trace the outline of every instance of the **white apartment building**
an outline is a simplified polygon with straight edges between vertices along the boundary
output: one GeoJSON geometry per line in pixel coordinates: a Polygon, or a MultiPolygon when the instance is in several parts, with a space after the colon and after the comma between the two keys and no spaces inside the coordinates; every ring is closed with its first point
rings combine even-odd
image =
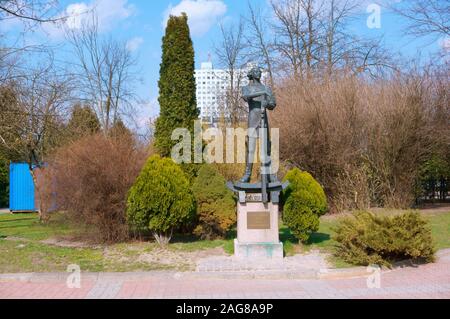
{"type": "MultiPolygon", "coordinates": [[[[200,118],[206,123],[213,124],[217,122],[220,116],[223,105],[224,98],[230,84],[229,73],[227,70],[219,69],[214,69],[212,62],[205,62],[201,64],[201,68],[195,70],[196,88],[197,105],[200,110],[200,118]]],[[[239,70],[235,73],[241,74],[241,86],[247,84],[248,80],[246,76],[246,70],[239,70]]],[[[236,76],[235,84],[237,87],[239,76],[236,76]]]]}

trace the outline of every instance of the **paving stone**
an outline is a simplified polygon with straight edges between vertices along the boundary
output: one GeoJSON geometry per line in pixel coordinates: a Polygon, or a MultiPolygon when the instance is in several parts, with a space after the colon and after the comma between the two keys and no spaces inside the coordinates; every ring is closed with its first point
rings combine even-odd
{"type": "MultiPolygon", "coordinates": [[[[238,276],[239,272],[229,272],[226,279],[208,276],[208,272],[203,273],[195,273],[194,277],[187,273],[181,273],[175,278],[173,272],[115,273],[83,274],[81,289],[69,289],[66,284],[67,274],[20,274],[0,275],[0,299],[16,298],[20,299],[53,298],[104,298],[144,298],[159,299],[163,298],[196,299],[224,298],[257,299],[262,300],[280,298],[291,299],[326,298],[364,298],[368,299],[377,298],[441,298],[450,299],[450,261],[446,258],[450,254],[450,250],[438,253],[437,263],[399,268],[381,273],[381,288],[368,289],[365,277],[353,278],[291,279],[283,277],[258,279],[244,278],[238,276]]],[[[287,262],[297,265],[297,271],[304,272],[321,266],[320,258],[313,255],[300,260],[296,258],[291,259],[287,262]],[[308,267],[302,263],[308,261],[312,264],[308,267]]]]}

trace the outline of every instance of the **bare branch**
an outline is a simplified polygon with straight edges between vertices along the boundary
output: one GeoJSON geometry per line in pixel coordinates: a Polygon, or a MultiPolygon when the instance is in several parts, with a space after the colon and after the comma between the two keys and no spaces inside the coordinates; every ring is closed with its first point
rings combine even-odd
{"type": "Polygon", "coordinates": [[[55,12],[55,7],[56,9],[58,5],[58,1],[52,0],[36,0],[32,1],[12,0],[2,0],[0,3],[0,21],[6,19],[15,18],[36,23],[51,23],[60,21],[66,19],[66,17],[58,17],[55,12]]]}
{"type": "Polygon", "coordinates": [[[424,36],[433,35],[438,37],[443,36],[450,36],[450,0],[409,0],[406,4],[404,3],[389,6],[389,8],[397,14],[404,17],[409,20],[409,24],[405,31],[406,34],[416,36],[424,36]]]}
{"type": "Polygon", "coordinates": [[[227,89],[224,97],[222,97],[223,103],[223,111],[225,115],[233,125],[237,125],[240,121],[245,113],[245,108],[242,103],[240,92],[244,75],[242,71],[243,66],[246,64],[245,57],[245,53],[246,47],[244,41],[244,21],[241,19],[236,27],[234,25],[227,28],[222,24],[220,26],[222,39],[220,43],[215,45],[215,52],[221,66],[223,66],[226,71],[226,77],[227,89]]]}
{"type": "Polygon", "coordinates": [[[270,86],[273,88],[275,87],[274,78],[274,65],[275,63],[273,53],[273,44],[270,39],[267,33],[268,33],[267,27],[263,21],[264,19],[261,12],[260,8],[253,7],[249,0],[248,5],[250,17],[246,19],[250,30],[250,34],[247,38],[247,45],[250,50],[249,54],[253,60],[262,60],[267,72],[269,79],[270,86]]]}
{"type": "Polygon", "coordinates": [[[111,38],[101,38],[98,29],[98,21],[97,16],[93,13],[90,20],[85,21],[80,30],[67,30],[67,38],[73,48],[76,60],[75,66],[76,72],[80,80],[80,84],[78,88],[81,100],[95,111],[106,133],[111,128],[121,115],[128,115],[127,113],[133,105],[137,98],[135,94],[134,87],[137,80],[136,74],[132,71],[137,62],[133,57],[130,51],[126,49],[126,44],[111,38]]]}

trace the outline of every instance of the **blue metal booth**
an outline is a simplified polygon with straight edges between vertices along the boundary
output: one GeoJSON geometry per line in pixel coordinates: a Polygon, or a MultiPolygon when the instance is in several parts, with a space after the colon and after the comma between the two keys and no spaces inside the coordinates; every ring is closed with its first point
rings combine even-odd
{"type": "Polygon", "coordinates": [[[32,176],[29,169],[29,165],[26,163],[10,163],[10,211],[14,213],[15,212],[36,212],[35,197],[35,189],[32,176]]]}

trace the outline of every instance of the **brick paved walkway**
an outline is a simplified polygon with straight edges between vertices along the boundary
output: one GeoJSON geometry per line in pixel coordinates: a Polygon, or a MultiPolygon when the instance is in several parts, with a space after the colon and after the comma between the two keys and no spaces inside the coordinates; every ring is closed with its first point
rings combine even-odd
{"type": "Polygon", "coordinates": [[[147,298],[180,298],[184,299],[235,298],[265,299],[280,298],[414,298],[450,298],[450,250],[440,252],[438,261],[432,264],[401,268],[381,273],[380,282],[380,288],[367,288],[367,277],[332,279],[282,279],[278,280],[268,279],[220,279],[213,276],[203,277],[198,274],[162,272],[136,273],[129,273],[81,274],[81,289],[71,289],[67,287],[66,281],[69,274],[46,274],[0,275],[0,298],[18,298],[22,299],[45,298],[147,298]]]}

